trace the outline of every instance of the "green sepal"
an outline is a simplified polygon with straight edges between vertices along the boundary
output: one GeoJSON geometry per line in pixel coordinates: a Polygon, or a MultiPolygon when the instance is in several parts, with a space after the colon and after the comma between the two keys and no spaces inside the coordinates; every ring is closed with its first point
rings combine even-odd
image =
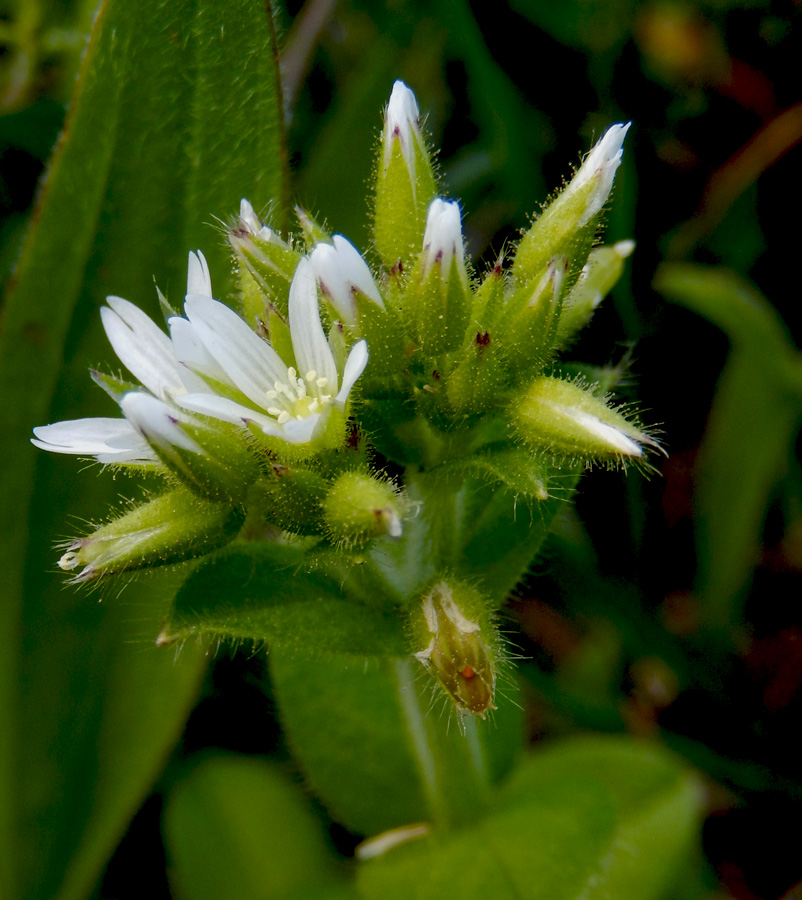
{"type": "Polygon", "coordinates": [[[510,420],[520,437],[533,448],[572,460],[602,460],[613,461],[625,458],[640,458],[643,454],[643,444],[655,446],[655,441],[633,424],[620,412],[612,408],[597,394],[598,386],[589,389],[576,382],[550,376],[543,376],[536,379],[517,397],[510,411],[510,420]]]}
{"type": "Polygon", "coordinates": [[[422,244],[428,207],[436,192],[436,184],[429,154],[423,142],[413,138],[414,154],[414,173],[409,171],[398,140],[394,140],[388,164],[384,165],[385,153],[384,144],[380,145],[377,163],[374,223],[374,243],[382,263],[388,271],[408,266],[422,244]]]}
{"type": "Polygon", "coordinates": [[[332,237],[312,216],[309,212],[300,206],[296,206],[295,210],[297,219],[303,235],[306,247],[306,251],[310,252],[316,244],[323,242],[328,243],[332,243],[332,237]]]}
{"type": "Polygon", "coordinates": [[[200,496],[212,501],[241,504],[249,487],[257,478],[260,470],[256,459],[243,440],[240,429],[226,423],[215,421],[213,426],[200,423],[179,421],[177,425],[203,452],[197,452],[168,441],[147,434],[146,438],[161,462],[187,487],[200,496]]]}
{"type": "Polygon", "coordinates": [[[313,535],[325,533],[326,528],[323,516],[323,505],[329,486],[327,482],[319,472],[300,463],[272,461],[267,463],[270,472],[251,486],[248,499],[249,507],[258,511],[264,520],[294,534],[313,535]]]}
{"type": "Polygon", "coordinates": [[[476,331],[471,340],[461,352],[454,369],[448,376],[446,384],[447,397],[451,406],[458,414],[475,415],[492,410],[497,407],[509,384],[509,365],[508,358],[499,343],[497,332],[494,330],[476,331]]]}
{"type": "Polygon", "coordinates": [[[564,255],[549,260],[539,280],[534,286],[528,284],[518,289],[506,303],[493,332],[506,351],[512,372],[534,373],[553,353],[553,346],[560,318],[568,260],[564,255]]]}
{"type": "Polygon", "coordinates": [[[447,478],[464,480],[466,475],[472,478],[479,478],[487,483],[503,486],[513,497],[535,502],[548,501],[550,494],[549,490],[551,471],[549,465],[539,456],[527,448],[517,447],[504,447],[500,449],[488,449],[477,452],[463,460],[441,466],[447,478]]]}
{"type": "Polygon", "coordinates": [[[287,316],[282,317],[273,309],[268,309],[266,325],[270,344],[282,360],[288,367],[292,366],[297,368],[290,330],[287,321],[287,316]]]}
{"type": "Polygon", "coordinates": [[[66,571],[84,567],[75,577],[75,581],[88,581],[120,572],[158,566],[205,555],[230,541],[241,527],[244,517],[240,509],[229,504],[205,501],[189,491],[178,488],[143,503],[86,536],[71,543],[58,564],[66,571]]]}
{"type": "Polygon", "coordinates": [[[413,338],[424,355],[430,357],[456,349],[462,345],[470,318],[472,299],[468,285],[463,281],[456,257],[451,261],[449,272],[442,272],[439,260],[435,262],[424,278],[422,272],[423,253],[421,259],[412,274],[407,289],[404,301],[404,311],[413,338]]]}
{"type": "Polygon", "coordinates": [[[114,376],[103,373],[97,370],[90,369],[90,377],[115,403],[119,403],[123,395],[132,390],[142,389],[140,385],[114,376]]]}
{"type": "Polygon", "coordinates": [[[243,303],[247,302],[246,317],[253,325],[266,317],[268,307],[272,305],[282,316],[286,316],[289,290],[289,286],[301,255],[272,232],[270,240],[240,228],[236,228],[228,234],[236,256],[245,267],[263,293],[263,298],[260,304],[258,296],[248,291],[243,297],[243,303]]]}
{"type": "Polygon", "coordinates": [[[478,288],[474,293],[472,311],[472,325],[481,333],[494,325],[504,305],[507,286],[507,280],[503,268],[503,260],[499,259],[495,266],[486,274],[478,288]]]}
{"type": "Polygon", "coordinates": [[[360,336],[366,339],[370,353],[370,359],[364,380],[380,379],[396,374],[406,366],[409,340],[405,333],[405,323],[396,308],[388,305],[384,310],[370,299],[356,292],[354,299],[356,304],[358,329],[360,336]]]}
{"type": "Polygon", "coordinates": [[[235,641],[250,640],[307,660],[323,660],[334,654],[363,658],[395,656],[406,652],[406,639],[402,621],[390,606],[366,605],[345,596],[340,578],[330,575],[321,559],[310,559],[302,545],[262,542],[250,542],[237,544],[193,573],[178,592],[159,636],[159,643],[167,644],[195,637],[235,641]]]}
{"type": "Polygon", "coordinates": [[[619,280],[624,270],[625,261],[631,254],[634,249],[634,241],[620,241],[614,245],[594,248],[589,255],[588,260],[572,290],[564,298],[554,343],[556,347],[563,347],[569,343],[579,331],[587,325],[595,310],[619,280]]]}
{"type": "Polygon", "coordinates": [[[342,474],[332,482],[323,502],[323,510],[326,529],[331,540],[344,546],[359,546],[374,538],[388,536],[394,538],[400,537],[402,532],[402,516],[405,510],[405,502],[390,481],[359,471],[350,471],[342,474]]]}

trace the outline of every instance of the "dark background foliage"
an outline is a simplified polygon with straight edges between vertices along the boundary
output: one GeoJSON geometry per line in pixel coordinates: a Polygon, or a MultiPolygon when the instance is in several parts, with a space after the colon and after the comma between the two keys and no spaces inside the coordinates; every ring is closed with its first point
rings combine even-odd
{"type": "MultiPolygon", "coordinates": [[[[710,0],[706,2],[591,0],[481,2],[425,0],[310,0],[281,11],[286,114],[295,199],[367,251],[365,192],[383,108],[394,78],[403,78],[417,93],[447,195],[461,199],[468,244],[479,272],[492,263],[610,122],[633,121],[607,222],[606,240],[634,237],[638,246],[627,274],[576,348],[576,357],[597,364],[627,361],[621,393],[660,427],[668,453],[650,477],[595,470],[586,477],[575,506],[512,603],[510,627],[522,652],[530,740],[583,730],[656,734],[712,778],[704,847],[711,869],[688,880],[687,894],[779,899],[801,881],[802,778],[796,736],[802,705],[802,614],[799,603],[802,556],[802,488],[794,427],[784,445],[773,449],[769,476],[753,462],[772,398],[758,391],[719,407],[716,431],[730,439],[712,442],[710,424],[722,373],[731,360],[728,333],[653,288],[656,269],[663,260],[727,267],[755,284],[783,318],[793,344],[799,344],[797,265],[802,127],[799,62],[802,51],[802,7],[791,0],[710,0]],[[734,508],[735,539],[711,528],[709,511],[720,499],[734,508]],[[758,513],[738,519],[739,498],[760,495],[758,513]],[[715,589],[726,571],[742,572],[728,588],[715,589]]],[[[8,278],[47,157],[61,126],[91,11],[87,3],[41,1],[0,7],[0,278],[8,278]]],[[[161,798],[186,761],[215,747],[286,759],[261,654],[220,652],[209,672],[199,701],[167,769],[108,866],[100,897],[169,896],[160,833],[161,798]]],[[[349,854],[358,837],[331,825],[331,842],[349,854]]],[[[759,386],[763,361],[758,347],[745,378],[759,386]]]]}

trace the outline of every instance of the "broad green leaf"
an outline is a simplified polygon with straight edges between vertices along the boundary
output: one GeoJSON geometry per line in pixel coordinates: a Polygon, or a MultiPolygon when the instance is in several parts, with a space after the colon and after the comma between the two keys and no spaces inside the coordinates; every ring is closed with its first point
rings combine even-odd
{"type": "Polygon", "coordinates": [[[357,876],[363,900],[395,900],[412,896],[424,900],[456,895],[465,900],[489,897],[516,900],[603,900],[652,900],[671,896],[671,889],[692,851],[700,814],[702,794],[698,781],[675,759],[659,748],[629,739],[586,738],[561,743],[531,755],[504,784],[489,815],[466,823],[459,832],[443,833],[393,849],[384,856],[364,863],[357,876]]]}
{"type": "Polygon", "coordinates": [[[660,269],[654,285],[669,298],[699,313],[722,328],[731,340],[732,350],[718,384],[715,399],[697,463],[697,530],[700,547],[698,585],[709,624],[722,627],[740,618],[732,604],[748,580],[757,561],[761,529],[772,491],[786,470],[802,412],[802,394],[798,386],[801,358],[791,343],[776,312],[756,290],[729,271],[685,265],[667,265],[660,269]]]}
{"type": "Polygon", "coordinates": [[[275,651],[269,657],[275,694],[290,743],[312,787],[328,807],[333,817],[353,830],[368,835],[422,820],[454,825],[469,821],[487,806],[491,788],[511,766],[520,745],[521,715],[515,704],[516,685],[503,682],[496,700],[499,709],[483,720],[471,716],[464,720],[464,734],[451,703],[438,691],[420,663],[413,658],[390,660],[357,660],[341,657],[319,662],[275,651]]]}
{"type": "Polygon", "coordinates": [[[191,700],[201,661],[186,654],[177,671],[170,656],[125,641],[154,638],[167,586],[109,594],[109,611],[84,595],[64,598],[61,576],[54,575],[54,540],[77,528],[66,515],[97,519],[124,484],[87,476],[73,460],[47,459],[28,444],[31,427],[60,419],[110,413],[107,402],[88,382],[87,365],[112,358],[96,313],[106,294],[120,294],[158,314],[153,278],[176,300],[184,291],[187,251],[202,246],[209,258],[218,295],[227,287],[219,278],[227,252],[212,223],[235,212],[243,195],[260,208],[283,196],[281,126],[272,23],[262,0],[178,0],[174,2],[106,0],[101,6],[82,66],[73,105],[41,193],[35,216],[5,303],[0,340],[0,445],[7,474],[0,489],[1,560],[0,673],[0,892],[9,899],[84,896],[161,765],[191,700]]]}
{"type": "Polygon", "coordinates": [[[310,565],[301,547],[255,542],[236,546],[205,565],[190,577],[177,595],[167,618],[161,640],[167,643],[205,635],[215,639],[248,640],[311,657],[336,653],[361,657],[402,655],[407,651],[406,640],[400,618],[393,609],[382,605],[367,606],[344,598],[342,582],[330,577],[321,567],[308,570],[310,565]]]}
{"type": "Polygon", "coordinates": [[[244,757],[224,756],[206,759],[177,784],[169,796],[164,817],[164,832],[170,860],[170,878],[175,896],[181,900],[287,900],[301,896],[314,897],[338,876],[334,858],[326,846],[321,825],[299,790],[276,765],[244,757]]]}

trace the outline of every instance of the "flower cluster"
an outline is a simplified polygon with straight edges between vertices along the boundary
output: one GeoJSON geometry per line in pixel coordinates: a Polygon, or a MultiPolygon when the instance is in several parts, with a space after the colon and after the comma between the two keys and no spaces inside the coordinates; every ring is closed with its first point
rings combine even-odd
{"type": "MultiPolygon", "coordinates": [[[[82,419],[35,428],[34,445],[53,452],[89,456],[106,465],[154,471],[164,477],[165,491],[68,546],[60,564],[82,580],[207,554],[243,533],[304,535],[312,546],[364,563],[382,540],[403,548],[375,559],[420,660],[460,709],[482,715],[492,708],[498,643],[491,612],[502,600],[476,585],[464,551],[439,537],[457,524],[441,519],[458,494],[468,498],[488,482],[497,493],[495,519],[485,510],[480,522],[490,536],[517,503],[548,504],[559,491],[558,483],[592,463],[618,464],[641,459],[656,443],[631,415],[609,401],[615,373],[578,366],[564,367],[557,360],[620,276],[634,244],[598,245],[600,218],[613,184],[629,125],[613,125],[592,149],[574,176],[524,233],[506,270],[500,261],[478,279],[465,255],[460,204],[439,196],[414,94],[396,81],[386,112],[373,191],[373,266],[342,234],[330,235],[299,209],[300,237],[283,236],[263,222],[245,199],[228,237],[241,290],[236,309],[214,298],[209,269],[202,252],[190,253],[183,315],[172,310],[160,294],[167,331],[122,297],[109,297],[101,313],[106,334],[119,359],[139,384],[96,372],[92,377],[118,402],[123,417],[82,419]]],[[[483,547],[481,530],[470,545],[483,547]]]]}

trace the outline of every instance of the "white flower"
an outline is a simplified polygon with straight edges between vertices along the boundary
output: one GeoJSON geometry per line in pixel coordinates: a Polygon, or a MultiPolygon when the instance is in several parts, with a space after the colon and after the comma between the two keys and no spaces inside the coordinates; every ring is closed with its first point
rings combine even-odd
{"type": "Polygon", "coordinates": [[[384,304],[369,268],[356,248],[343,235],[334,235],[332,243],[321,242],[317,244],[310,255],[310,261],[317,281],[322,291],[328,298],[344,324],[352,328],[356,325],[356,309],[355,294],[360,293],[384,309],[384,304]]]}
{"type": "MultiPolygon", "coordinates": [[[[364,370],[368,357],[366,341],[354,345],[340,374],[320,320],[314,271],[308,259],[299,263],[290,287],[289,302],[289,325],[296,366],[289,365],[234,312],[223,304],[209,298],[188,297],[185,309],[191,332],[193,355],[178,353],[183,362],[202,376],[213,364],[242,399],[211,392],[183,394],[174,401],[183,409],[244,426],[255,424],[266,434],[294,443],[305,443],[312,440],[331,408],[344,409],[352,387],[364,370]]],[[[170,320],[171,329],[175,329],[175,320],[170,320]]]]}
{"type": "Polygon", "coordinates": [[[159,465],[155,448],[165,452],[173,447],[200,454],[205,452],[183,426],[201,426],[186,410],[246,427],[253,421],[267,434],[296,444],[310,441],[331,407],[344,410],[352,387],[365,368],[368,356],[366,342],[360,341],[353,348],[340,374],[321,324],[314,273],[309,260],[301,260],[290,288],[289,323],[295,359],[303,378],[289,365],[231,309],[213,298],[209,268],[201,252],[189,254],[185,317],[173,316],[169,322],[169,338],[142,310],[120,297],[109,297],[101,313],[104,329],[119,359],[145,389],[125,392],[119,401],[124,418],[86,418],[36,427],[32,441],[37,447],[53,452],[93,457],[102,464],[159,465]]]}
{"type": "Polygon", "coordinates": [[[422,145],[422,139],[419,120],[419,112],[416,99],[412,91],[401,81],[397,80],[394,84],[385,114],[383,141],[383,166],[385,173],[390,163],[394,138],[399,141],[402,154],[409,172],[414,193],[415,182],[415,144],[422,145]]]}
{"type": "Polygon", "coordinates": [[[615,175],[623,154],[622,145],[631,123],[612,125],[588,154],[579,170],[569,184],[564,193],[564,197],[583,189],[591,182],[596,182],[579,219],[579,226],[586,224],[602,207],[609,196],[615,175]]]}
{"type": "Polygon", "coordinates": [[[444,281],[448,281],[452,266],[452,262],[456,261],[459,278],[467,290],[468,280],[464,257],[464,250],[459,203],[436,198],[429,204],[423,242],[422,279],[426,279],[434,266],[439,264],[444,281]]]}

